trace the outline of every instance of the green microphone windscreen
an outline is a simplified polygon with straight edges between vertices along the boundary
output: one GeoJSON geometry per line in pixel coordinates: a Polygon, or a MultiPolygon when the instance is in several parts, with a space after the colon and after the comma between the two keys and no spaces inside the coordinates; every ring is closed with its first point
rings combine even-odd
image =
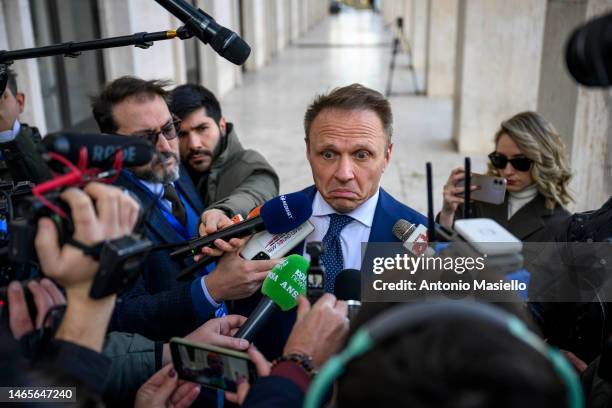
{"type": "Polygon", "coordinates": [[[309,268],[309,262],[304,257],[294,254],[287,257],[273,268],[264,281],[262,287],[262,293],[271,299],[284,311],[294,308],[297,304],[297,296],[306,294],[307,282],[307,272],[309,268]]]}

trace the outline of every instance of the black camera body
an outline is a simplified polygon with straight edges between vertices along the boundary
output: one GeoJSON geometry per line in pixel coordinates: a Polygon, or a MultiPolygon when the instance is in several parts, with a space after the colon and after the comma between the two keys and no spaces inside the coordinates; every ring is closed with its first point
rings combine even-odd
{"type": "Polygon", "coordinates": [[[52,193],[44,197],[51,203],[63,211],[68,216],[64,218],[54,212],[35,197],[31,195],[22,199],[20,205],[17,209],[17,217],[13,218],[9,223],[9,259],[13,262],[19,264],[24,264],[30,262],[37,262],[38,259],[34,245],[38,222],[41,217],[49,217],[54,223],[58,232],[59,240],[61,246],[65,243],[67,238],[71,237],[74,230],[70,216],[70,207],[59,198],[59,193],[52,193]]]}
{"type": "Polygon", "coordinates": [[[307,277],[307,296],[312,305],[325,293],[325,270],[324,265],[321,265],[320,258],[325,252],[325,246],[323,242],[311,242],[306,245],[306,251],[310,256],[311,259],[307,277]]]}
{"type": "Polygon", "coordinates": [[[132,287],[140,275],[142,267],[142,263],[146,256],[153,246],[152,242],[135,234],[131,234],[116,239],[104,242],[100,255],[99,268],[90,291],[90,297],[97,299],[103,298],[112,294],[119,294],[132,287]]]}
{"type": "Polygon", "coordinates": [[[34,243],[37,231],[38,220],[43,217],[49,217],[53,222],[57,230],[60,245],[69,244],[76,246],[87,254],[99,261],[99,269],[93,282],[90,294],[92,298],[98,299],[117,293],[122,293],[133,285],[140,274],[143,260],[153,246],[152,242],[135,234],[131,234],[90,247],[86,247],[79,243],[72,240],[74,230],[69,206],[59,198],[60,192],[55,192],[44,196],[47,201],[65,213],[66,217],[60,216],[37,198],[31,195],[22,199],[17,214],[21,215],[9,222],[9,236],[8,255],[11,262],[15,265],[28,265],[38,261],[34,243]]]}
{"type": "Polygon", "coordinates": [[[26,263],[20,263],[12,262],[9,255],[9,249],[12,236],[9,232],[11,222],[17,217],[21,216],[22,203],[31,196],[32,184],[28,182],[21,182],[16,184],[12,182],[0,182],[0,287],[5,286],[12,280],[27,280],[37,274],[37,267],[30,262],[26,263]]]}

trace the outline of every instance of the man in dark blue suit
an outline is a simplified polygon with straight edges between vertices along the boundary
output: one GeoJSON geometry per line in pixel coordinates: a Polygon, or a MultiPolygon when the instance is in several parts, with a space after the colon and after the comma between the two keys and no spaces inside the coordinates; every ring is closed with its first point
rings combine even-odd
{"type": "Polygon", "coordinates": [[[313,199],[313,215],[310,221],[314,224],[316,230],[306,238],[306,242],[321,241],[326,244],[326,254],[321,258],[326,270],[325,287],[327,292],[333,292],[336,274],[343,269],[361,269],[362,242],[398,242],[391,232],[396,220],[403,218],[414,224],[426,224],[426,219],[423,215],[399,202],[380,187],[381,178],[390,161],[393,145],[391,141],[392,133],[392,112],[388,100],[378,92],[358,84],[353,84],[317,97],[307,110],[304,121],[307,156],[312,172],[315,185],[303,190],[313,199]]]}
{"type": "MultiPolygon", "coordinates": [[[[336,275],[343,269],[361,269],[362,257],[362,243],[377,242],[399,242],[392,232],[393,226],[397,220],[404,219],[414,224],[428,225],[426,217],[395,199],[380,187],[381,178],[390,161],[392,150],[392,112],[388,100],[378,92],[358,84],[337,88],[328,94],[318,96],[308,108],[304,120],[306,151],[315,184],[303,190],[313,201],[313,214],[310,221],[316,228],[294,251],[303,255],[305,246],[308,242],[323,241],[327,250],[321,258],[326,270],[325,287],[326,292],[333,292],[336,275]]],[[[282,349],[280,342],[286,339],[291,328],[293,312],[285,312],[281,333],[278,332],[279,322],[274,322],[262,330],[262,335],[254,342],[269,358],[282,349]]],[[[364,275],[370,271],[361,271],[364,275]]]]}
{"type": "MultiPolygon", "coordinates": [[[[168,83],[153,80],[149,81],[132,77],[122,77],[108,84],[93,104],[93,113],[102,132],[147,139],[154,145],[156,153],[150,164],[123,170],[116,184],[128,190],[140,199],[144,213],[144,235],[156,245],[182,242],[197,235],[199,220],[204,206],[187,172],[181,170],[177,134],[177,123],[172,116],[167,105],[168,93],[164,88],[168,83]]],[[[192,263],[191,259],[176,261],[169,257],[170,250],[154,250],[147,257],[142,275],[135,286],[118,300],[111,325],[112,330],[138,333],[155,340],[166,340],[170,337],[185,335],[213,316],[224,314],[223,301],[250,296],[257,290],[268,272],[274,266],[274,261],[246,261],[239,257],[231,244],[221,241],[219,245],[228,252],[220,260],[215,268],[205,276],[199,276],[190,283],[178,283],[175,278],[182,269],[192,263]]]]}

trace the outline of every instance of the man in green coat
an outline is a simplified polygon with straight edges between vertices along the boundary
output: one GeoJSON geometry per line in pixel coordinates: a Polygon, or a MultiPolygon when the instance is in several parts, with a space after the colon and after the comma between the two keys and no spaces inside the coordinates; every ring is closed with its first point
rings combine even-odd
{"type": "Polygon", "coordinates": [[[42,159],[38,149],[41,142],[41,136],[37,128],[19,122],[19,115],[23,112],[25,104],[25,95],[18,91],[15,74],[9,69],[7,86],[4,92],[0,97],[0,180],[17,182],[28,181],[39,183],[51,178],[51,172],[42,159]]]}
{"type": "Polygon", "coordinates": [[[186,84],[175,88],[171,95],[171,112],[181,120],[178,136],[181,158],[200,194],[206,209],[201,217],[200,234],[210,234],[230,224],[230,217],[239,214],[246,216],[253,208],[278,195],[279,180],[275,171],[261,154],[253,150],[243,148],[238,139],[232,123],[227,123],[222,114],[220,105],[214,94],[200,85],[186,84]]]}

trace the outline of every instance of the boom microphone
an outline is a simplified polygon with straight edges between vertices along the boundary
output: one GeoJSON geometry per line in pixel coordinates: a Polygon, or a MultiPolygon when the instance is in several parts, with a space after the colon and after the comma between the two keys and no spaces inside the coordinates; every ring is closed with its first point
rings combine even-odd
{"type": "Polygon", "coordinates": [[[237,332],[234,337],[245,339],[251,342],[259,330],[271,317],[278,310],[287,311],[293,308],[297,305],[297,296],[306,294],[307,274],[309,263],[305,258],[299,255],[293,254],[275,266],[265,279],[263,283],[261,291],[264,296],[241,328],[237,332]]]}
{"type": "Polygon", "coordinates": [[[227,241],[233,238],[241,238],[261,231],[266,230],[272,234],[281,234],[296,229],[306,222],[312,214],[312,206],[310,201],[306,195],[300,192],[290,194],[282,195],[268,201],[261,207],[260,215],[239,223],[230,226],[222,230],[210,235],[189,241],[187,245],[178,249],[169,255],[173,258],[178,258],[197,255],[202,247],[213,247],[215,239],[222,239],[227,241]]]}
{"type": "Polygon", "coordinates": [[[110,168],[113,164],[117,150],[123,150],[123,166],[128,167],[138,166],[146,164],[152,160],[154,153],[154,148],[148,141],[134,137],[105,134],[56,133],[46,136],[41,143],[48,152],[53,152],[65,157],[71,162],[75,164],[79,163],[81,147],[86,147],[88,155],[88,166],[98,168],[110,168]]]}
{"type": "Polygon", "coordinates": [[[242,65],[250,55],[251,47],[234,32],[218,24],[215,19],[200,9],[197,9],[187,2],[183,0],[154,0],[159,4],[184,23],[189,32],[194,35],[202,42],[211,46],[219,55],[237,65],[242,65]]]}
{"type": "Polygon", "coordinates": [[[399,219],[393,226],[393,235],[400,240],[405,248],[412,254],[418,256],[424,254],[429,256],[433,254],[432,250],[428,246],[427,228],[422,225],[415,225],[404,219],[399,219]]]}

